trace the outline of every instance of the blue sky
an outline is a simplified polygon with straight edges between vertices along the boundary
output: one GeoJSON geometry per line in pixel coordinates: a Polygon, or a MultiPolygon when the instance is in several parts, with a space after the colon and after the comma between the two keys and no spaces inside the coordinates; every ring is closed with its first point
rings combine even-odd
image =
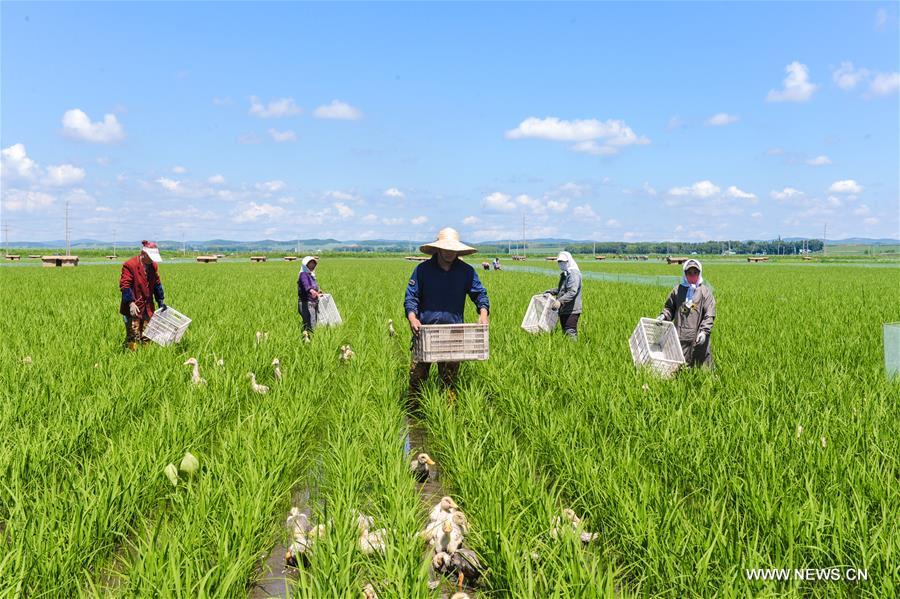
{"type": "Polygon", "coordinates": [[[289,239],[299,237],[424,239],[443,226],[455,226],[470,241],[519,237],[524,213],[528,236],[609,240],[696,240],[820,236],[826,222],[829,237],[900,237],[898,175],[900,160],[900,45],[897,3],[527,3],[365,3],[1,3],[2,21],[2,220],[12,240],[49,240],[63,237],[63,206],[69,201],[73,238],[129,239],[289,239]]]}

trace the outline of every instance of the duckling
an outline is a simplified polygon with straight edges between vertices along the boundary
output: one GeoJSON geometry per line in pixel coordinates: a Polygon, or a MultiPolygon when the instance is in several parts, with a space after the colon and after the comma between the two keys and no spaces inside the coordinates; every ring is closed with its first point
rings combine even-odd
{"type": "Polygon", "coordinates": [[[429,573],[428,587],[431,591],[437,589],[440,584],[440,575],[445,574],[449,571],[451,556],[445,552],[438,552],[433,555],[431,562],[431,570],[429,573]]]}
{"type": "Polygon", "coordinates": [[[462,511],[457,510],[451,514],[450,520],[453,526],[459,531],[462,536],[465,536],[469,534],[469,527],[467,518],[462,511]]]}
{"type": "Polygon", "coordinates": [[[282,373],[280,367],[280,362],[277,357],[273,358],[272,365],[274,369],[274,375],[277,381],[282,381],[282,373]]]}
{"type": "Polygon", "coordinates": [[[460,591],[461,592],[454,593],[451,597],[450,599],[470,599],[470,595],[464,592],[460,591]]]}
{"type": "Polygon", "coordinates": [[[390,337],[394,337],[396,333],[392,319],[388,319],[388,329],[389,335],[390,337]]]}
{"type": "Polygon", "coordinates": [[[304,330],[303,333],[302,337],[304,343],[309,343],[311,342],[311,338],[310,334],[308,330],[304,330]]]}
{"type": "Polygon", "coordinates": [[[224,359],[222,358],[217,358],[216,363],[217,366],[220,367],[224,367],[224,359]]]}
{"type": "Polygon", "coordinates": [[[255,337],[256,339],[256,345],[260,345],[262,342],[267,340],[268,336],[268,332],[266,332],[256,331],[255,337]]]}
{"type": "Polygon", "coordinates": [[[461,592],[464,582],[469,581],[470,586],[476,583],[483,573],[483,567],[474,551],[465,547],[461,547],[451,554],[449,570],[457,574],[457,589],[461,592]]]}
{"type": "Polygon", "coordinates": [[[297,519],[294,524],[293,534],[294,538],[285,555],[285,564],[291,567],[309,566],[309,557],[317,539],[321,539],[325,537],[326,529],[324,525],[311,526],[307,532],[303,530],[304,526],[309,526],[308,518],[303,514],[299,514],[297,519]]]}
{"type": "Polygon", "coordinates": [[[266,394],[269,390],[268,386],[258,384],[255,375],[252,371],[247,374],[251,381],[251,387],[254,392],[260,394],[266,394]]]}
{"type": "MultiPolygon", "coordinates": [[[[582,526],[582,521],[572,509],[567,508],[563,510],[564,519],[568,521],[571,526],[571,530],[577,534],[582,544],[587,544],[600,538],[599,533],[592,533],[584,530],[582,526]]],[[[554,525],[550,532],[551,538],[558,539],[565,531],[569,530],[569,526],[559,517],[554,518],[554,525]]]]}
{"type": "Polygon", "coordinates": [[[361,512],[356,511],[357,519],[357,528],[360,533],[365,530],[371,529],[374,525],[374,518],[365,514],[361,512]]]}
{"type": "Polygon", "coordinates": [[[309,521],[308,516],[297,507],[292,507],[286,521],[286,525],[291,532],[295,541],[299,537],[306,536],[313,528],[309,521]]]}
{"type": "Polygon", "coordinates": [[[32,364],[33,361],[31,356],[26,356],[22,359],[22,363],[28,365],[32,364]]]}
{"type": "Polygon", "coordinates": [[[199,368],[198,361],[193,356],[183,363],[183,365],[190,365],[193,367],[192,372],[192,383],[195,385],[206,385],[206,380],[200,377],[199,372],[199,368]]]}
{"type": "Polygon", "coordinates": [[[349,344],[340,346],[341,354],[340,358],[342,362],[347,363],[356,355],[349,344]]]}
{"type": "Polygon", "coordinates": [[[371,583],[367,583],[364,587],[362,591],[362,596],[361,594],[362,599],[377,599],[378,597],[373,585],[371,583]]]}
{"type": "Polygon", "coordinates": [[[449,518],[454,511],[458,509],[458,506],[452,498],[448,496],[443,496],[439,503],[434,506],[430,514],[429,519],[432,522],[439,522],[449,518]]]}
{"type": "Polygon", "coordinates": [[[421,452],[410,463],[410,469],[417,481],[423,483],[432,478],[433,471],[429,467],[435,465],[435,463],[427,453],[421,452]]]}
{"type": "Polygon", "coordinates": [[[431,540],[431,544],[435,553],[445,552],[451,555],[461,547],[463,540],[461,533],[454,527],[450,519],[445,519],[441,525],[440,531],[435,533],[431,540]]]}
{"type": "Polygon", "coordinates": [[[359,542],[359,547],[363,554],[370,555],[377,552],[383,554],[386,549],[386,544],[387,530],[383,528],[373,531],[364,528],[360,533],[359,542]]]}

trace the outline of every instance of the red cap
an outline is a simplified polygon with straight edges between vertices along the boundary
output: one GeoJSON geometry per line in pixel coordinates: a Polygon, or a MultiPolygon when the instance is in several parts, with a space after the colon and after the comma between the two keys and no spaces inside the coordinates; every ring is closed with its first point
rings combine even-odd
{"type": "Polygon", "coordinates": [[[142,246],[146,248],[157,248],[157,244],[153,242],[147,240],[143,240],[142,242],[142,246]]]}

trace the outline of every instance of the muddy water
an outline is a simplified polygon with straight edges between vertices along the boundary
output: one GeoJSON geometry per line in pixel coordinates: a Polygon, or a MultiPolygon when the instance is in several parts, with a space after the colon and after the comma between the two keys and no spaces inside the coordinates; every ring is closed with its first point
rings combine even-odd
{"type": "MultiPolygon", "coordinates": [[[[405,451],[410,462],[419,452],[429,453],[427,434],[424,425],[418,420],[414,418],[407,418],[407,425],[408,431],[405,441],[405,451]]],[[[435,473],[428,481],[420,485],[420,496],[423,502],[430,508],[440,501],[441,497],[447,494],[440,480],[440,464],[432,467],[435,473]]]]}
{"type": "MultiPolygon", "coordinates": [[[[291,537],[291,532],[283,524],[283,532],[279,536],[276,543],[264,560],[260,567],[261,577],[252,588],[248,595],[249,599],[290,598],[293,594],[293,587],[297,578],[297,569],[287,567],[285,563],[285,556],[291,537]]],[[[309,488],[294,491],[291,505],[300,508],[302,512],[311,518],[311,492],[309,488]]]]}

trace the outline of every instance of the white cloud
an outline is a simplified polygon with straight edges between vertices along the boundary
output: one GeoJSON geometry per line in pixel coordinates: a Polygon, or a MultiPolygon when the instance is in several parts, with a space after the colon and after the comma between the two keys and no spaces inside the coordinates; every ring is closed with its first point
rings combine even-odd
{"type": "Polygon", "coordinates": [[[813,166],[820,166],[829,165],[833,163],[828,156],[824,155],[821,155],[814,158],[806,160],[806,164],[813,166]]]}
{"type": "Polygon", "coordinates": [[[214,97],[212,101],[213,104],[219,106],[227,106],[232,104],[232,101],[230,97],[214,97]]]}
{"type": "Polygon", "coordinates": [[[404,224],[405,220],[403,218],[395,217],[390,218],[383,218],[381,223],[387,226],[398,226],[404,224]]]}
{"type": "Polygon", "coordinates": [[[283,208],[270,204],[258,204],[254,202],[249,202],[251,203],[247,206],[234,217],[234,221],[239,223],[244,222],[255,221],[261,218],[277,218],[283,216],[285,212],[283,208]]]}
{"type": "Polygon", "coordinates": [[[805,195],[804,192],[791,187],[785,187],[782,191],[773,190],[769,195],[774,199],[778,201],[783,201],[801,197],[801,196],[805,195]]]}
{"type": "Polygon", "coordinates": [[[568,200],[549,200],[546,206],[548,210],[559,213],[564,212],[568,206],[568,200]]]}
{"type": "Polygon", "coordinates": [[[111,162],[109,158],[107,157],[98,157],[96,160],[97,164],[101,166],[108,166],[111,162]]]}
{"type": "Polygon", "coordinates": [[[508,130],[505,134],[506,139],[540,139],[565,142],[574,142],[572,150],[594,154],[615,154],[623,146],[649,144],[650,140],[637,134],[621,120],[610,119],[605,121],[590,119],[563,120],[556,117],[539,118],[530,116],[524,120],[514,129],[508,130]]]}
{"type": "Polygon", "coordinates": [[[794,61],[785,68],[787,75],[783,81],[783,89],[779,90],[770,90],[766,98],[767,101],[774,102],[807,102],[818,87],[818,85],[810,82],[808,68],[804,64],[794,61]]]}
{"type": "Polygon", "coordinates": [[[13,178],[31,179],[38,176],[39,170],[38,164],[28,157],[25,146],[21,143],[17,143],[2,150],[2,154],[0,154],[0,175],[4,179],[13,178]]]}
{"type": "Polygon", "coordinates": [[[165,190],[172,192],[176,192],[180,190],[180,182],[176,180],[170,179],[165,177],[161,177],[155,181],[160,184],[165,190]]]}
{"type": "Polygon", "coordinates": [[[630,231],[628,231],[623,233],[623,239],[627,241],[637,239],[641,237],[641,233],[630,231]]]}
{"type": "Polygon", "coordinates": [[[172,169],[173,172],[177,174],[183,174],[187,172],[187,168],[186,168],[182,166],[174,166],[172,169]]]}
{"type": "Polygon", "coordinates": [[[609,227],[613,228],[617,228],[621,227],[621,223],[617,219],[611,218],[606,221],[606,225],[609,227]]]}
{"type": "Polygon", "coordinates": [[[360,110],[346,103],[339,100],[333,100],[330,104],[317,107],[314,112],[314,116],[318,118],[325,119],[352,120],[357,120],[361,118],[362,114],[360,110]]]}
{"type": "Polygon", "coordinates": [[[846,90],[853,89],[857,84],[869,77],[869,71],[864,68],[855,68],[852,62],[844,61],[838,68],[833,71],[832,76],[834,83],[842,89],[846,90]]]}
{"type": "Polygon", "coordinates": [[[651,186],[648,182],[644,182],[642,188],[645,193],[650,196],[656,196],[657,194],[657,190],[651,186]]]}
{"type": "Polygon", "coordinates": [[[691,196],[697,198],[707,198],[720,193],[720,188],[708,180],[704,180],[695,183],[689,187],[678,187],[670,189],[668,193],[674,196],[691,196]]]}
{"type": "Polygon", "coordinates": [[[843,203],[840,197],[832,195],[828,196],[826,201],[829,206],[835,207],[839,207],[843,205],[843,203]]]}
{"type": "Polygon", "coordinates": [[[782,148],[775,147],[777,148],[771,148],[766,151],[766,154],[770,156],[777,156],[784,155],[786,151],[782,148]]]}
{"type": "Polygon", "coordinates": [[[595,140],[588,140],[579,142],[573,145],[572,149],[577,152],[586,153],[594,155],[614,155],[619,152],[617,149],[611,146],[603,145],[599,145],[595,140]]]}
{"type": "Polygon", "coordinates": [[[757,198],[755,194],[743,191],[735,186],[729,186],[726,191],[726,195],[733,198],[740,199],[756,200],[757,198]]]}
{"type": "Polygon", "coordinates": [[[238,137],[238,143],[243,145],[247,145],[258,144],[261,142],[260,138],[253,133],[246,133],[248,134],[243,134],[238,137]]]}
{"type": "Polygon", "coordinates": [[[372,223],[377,221],[378,219],[377,215],[372,213],[370,213],[362,217],[361,221],[365,223],[372,223]]]}
{"type": "Polygon", "coordinates": [[[677,116],[673,116],[667,121],[666,129],[671,131],[676,130],[680,128],[684,125],[684,120],[677,116]]]}
{"type": "Polygon", "coordinates": [[[53,206],[56,198],[46,193],[28,190],[11,189],[4,193],[4,209],[10,212],[32,212],[45,209],[53,206]]]}
{"type": "Polygon", "coordinates": [[[302,110],[296,104],[293,98],[280,98],[271,100],[265,105],[255,96],[250,96],[251,107],[248,113],[262,118],[278,118],[297,114],[302,110]]]}
{"type": "Polygon", "coordinates": [[[337,202],[332,205],[340,218],[345,219],[352,217],[354,214],[354,210],[350,207],[345,204],[340,202],[337,202]]]}
{"type": "Polygon", "coordinates": [[[828,191],[832,193],[841,193],[858,194],[862,192],[863,188],[855,180],[850,179],[846,180],[835,181],[829,188],[828,191]]]}
{"type": "Polygon", "coordinates": [[[387,188],[383,193],[384,196],[394,198],[404,198],[405,194],[402,191],[395,187],[387,188]]]}
{"type": "Polygon", "coordinates": [[[91,122],[87,114],[79,109],[71,109],[64,113],[62,120],[64,134],[73,138],[95,143],[110,143],[122,140],[126,136],[116,116],[110,113],[105,115],[103,121],[91,122]]]}
{"type": "Polygon", "coordinates": [[[208,183],[215,185],[220,185],[225,183],[225,179],[223,175],[217,174],[208,178],[208,183]]]}
{"type": "Polygon", "coordinates": [[[278,180],[269,181],[255,184],[255,188],[260,191],[271,193],[276,193],[284,189],[286,185],[284,181],[278,180]]]}
{"type": "Polygon", "coordinates": [[[559,195],[563,195],[573,197],[581,197],[590,191],[590,187],[587,185],[579,184],[572,182],[567,182],[556,189],[553,193],[559,195]]]}
{"type": "Polygon", "coordinates": [[[342,202],[355,201],[359,198],[350,193],[345,192],[337,190],[326,191],[325,196],[328,198],[340,201],[342,202]]]}
{"type": "Polygon", "coordinates": [[[740,120],[738,116],[725,113],[717,113],[709,118],[706,122],[707,125],[714,126],[722,126],[734,123],[740,120]]]}
{"type": "Polygon", "coordinates": [[[291,142],[296,141],[297,137],[295,132],[291,130],[279,131],[273,128],[269,128],[268,132],[273,140],[278,143],[291,142]]]}
{"type": "Polygon", "coordinates": [[[876,29],[881,30],[884,28],[887,23],[888,19],[888,15],[887,11],[883,8],[879,8],[876,12],[876,29]]]}
{"type": "Polygon", "coordinates": [[[62,165],[51,166],[47,167],[47,184],[54,186],[67,186],[82,181],[85,177],[85,170],[70,164],[60,164],[62,165]]]}
{"type": "Polygon", "coordinates": [[[751,217],[755,219],[759,219],[762,218],[763,214],[760,212],[755,212],[751,214],[751,217]]]}
{"type": "Polygon", "coordinates": [[[462,221],[464,225],[471,226],[478,224],[481,221],[475,216],[467,216],[462,221]]]}
{"type": "Polygon", "coordinates": [[[900,89],[900,72],[894,72],[890,73],[877,73],[870,83],[869,92],[871,95],[878,96],[888,95],[900,89]]]}
{"type": "Polygon", "coordinates": [[[880,221],[876,218],[874,217],[870,217],[863,220],[864,224],[872,226],[873,225],[877,225],[880,221]]]}
{"type": "Polygon", "coordinates": [[[509,195],[499,192],[495,192],[483,198],[482,205],[485,210],[496,212],[511,212],[516,209],[516,205],[511,199],[509,195]]]}
{"type": "Polygon", "coordinates": [[[577,206],[572,211],[574,218],[585,219],[590,219],[592,220],[598,218],[598,216],[594,211],[590,205],[584,204],[585,205],[577,206]]]}
{"type": "Polygon", "coordinates": [[[535,198],[531,197],[526,194],[521,194],[515,197],[515,202],[519,205],[530,209],[534,212],[538,213],[543,211],[543,206],[541,202],[535,198]]]}
{"type": "Polygon", "coordinates": [[[865,204],[860,204],[860,206],[853,210],[853,214],[857,216],[865,216],[870,214],[870,208],[865,204]]]}
{"type": "Polygon", "coordinates": [[[413,225],[418,226],[422,225],[428,222],[428,217],[423,215],[411,219],[410,223],[413,225]]]}

